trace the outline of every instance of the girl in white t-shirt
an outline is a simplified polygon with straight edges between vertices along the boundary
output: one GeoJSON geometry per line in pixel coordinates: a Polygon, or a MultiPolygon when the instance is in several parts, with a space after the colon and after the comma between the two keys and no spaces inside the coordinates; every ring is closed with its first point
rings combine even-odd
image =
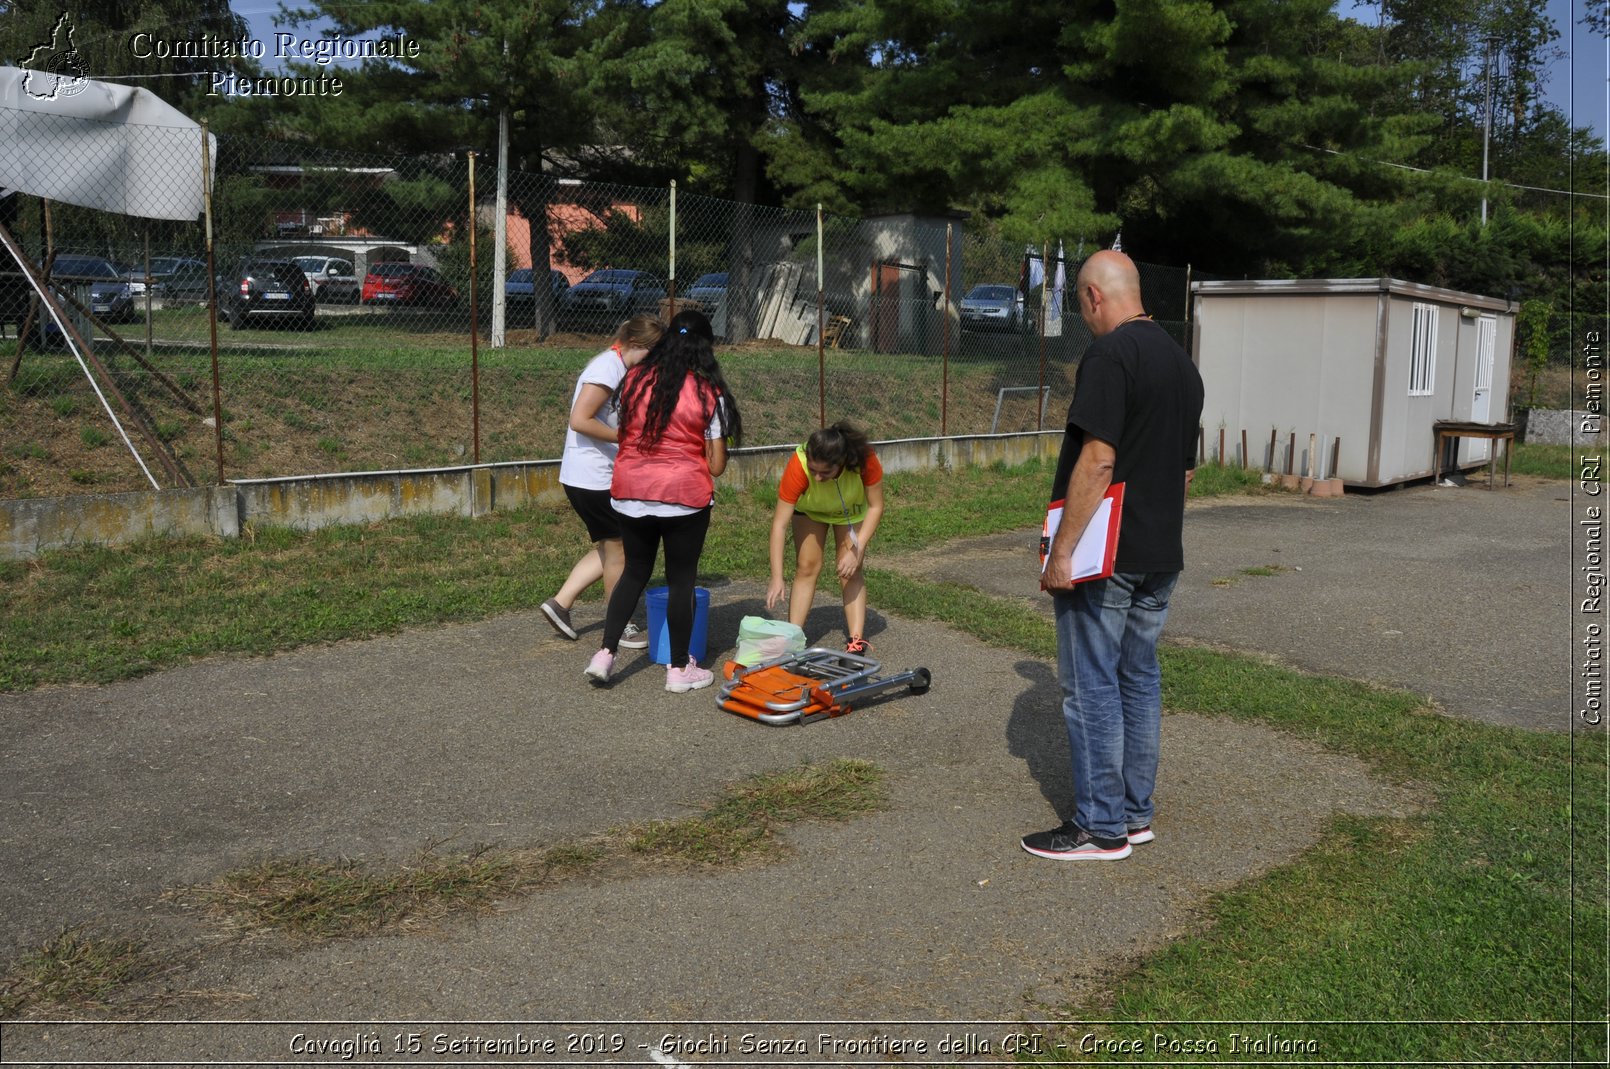
{"type": "MultiPolygon", "coordinates": [[[[610,488],[618,445],[618,390],[628,368],[640,363],[666,330],[660,319],[647,314],[634,316],[621,324],[610,347],[593,358],[580,374],[574,391],[559,478],[571,506],[586,526],[594,548],[579,558],[558,593],[544,602],[540,610],[556,631],[570,640],[579,637],[570,620],[570,610],[583,591],[602,578],[606,604],[625,565],[618,515],[611,505],[610,488]]],[[[647,635],[629,622],[619,644],[628,649],[642,649],[648,646],[647,635]]]]}

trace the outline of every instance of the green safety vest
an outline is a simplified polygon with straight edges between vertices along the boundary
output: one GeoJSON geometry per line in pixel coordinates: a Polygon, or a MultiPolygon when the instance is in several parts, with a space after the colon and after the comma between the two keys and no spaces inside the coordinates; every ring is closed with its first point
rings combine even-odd
{"type": "Polygon", "coordinates": [[[796,456],[807,477],[807,488],[796,503],[795,509],[815,521],[832,525],[860,523],[866,512],[866,493],[860,472],[846,468],[835,480],[818,481],[810,476],[804,444],[796,448],[796,456]]]}

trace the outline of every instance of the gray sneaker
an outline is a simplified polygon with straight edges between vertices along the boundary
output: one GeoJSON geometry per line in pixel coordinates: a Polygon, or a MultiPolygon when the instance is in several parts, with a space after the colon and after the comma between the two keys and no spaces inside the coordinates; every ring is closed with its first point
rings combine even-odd
{"type": "Polygon", "coordinates": [[[626,626],[618,643],[619,648],[637,650],[647,649],[649,645],[648,635],[634,623],[629,622],[626,626]]]}
{"type": "Polygon", "coordinates": [[[568,639],[573,640],[578,639],[578,634],[571,623],[569,610],[565,609],[555,599],[549,598],[540,607],[541,612],[556,631],[568,639]]]}

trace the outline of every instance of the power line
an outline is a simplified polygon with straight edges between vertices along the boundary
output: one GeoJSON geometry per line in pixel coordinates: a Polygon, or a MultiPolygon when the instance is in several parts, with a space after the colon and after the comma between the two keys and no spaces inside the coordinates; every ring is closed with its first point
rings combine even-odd
{"type": "Polygon", "coordinates": [[[1494,180],[1485,181],[1464,175],[1375,159],[1337,150],[1324,148],[1303,143],[1298,143],[1301,147],[1317,152],[1397,169],[1481,184],[1495,184],[1508,188],[1573,197],[1610,200],[1610,195],[1555,189],[1494,180]]]}

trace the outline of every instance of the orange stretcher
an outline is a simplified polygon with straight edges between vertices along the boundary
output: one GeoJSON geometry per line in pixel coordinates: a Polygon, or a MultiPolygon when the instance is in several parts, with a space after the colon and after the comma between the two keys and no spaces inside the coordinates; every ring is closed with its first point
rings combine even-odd
{"type": "Polygon", "coordinates": [[[722,709],[768,724],[809,723],[851,712],[852,704],[903,686],[911,693],[924,693],[931,685],[931,673],[922,667],[891,676],[879,678],[880,662],[864,656],[817,647],[745,667],[730,660],[723,671],[728,681],[718,693],[718,704],[722,709]]]}

